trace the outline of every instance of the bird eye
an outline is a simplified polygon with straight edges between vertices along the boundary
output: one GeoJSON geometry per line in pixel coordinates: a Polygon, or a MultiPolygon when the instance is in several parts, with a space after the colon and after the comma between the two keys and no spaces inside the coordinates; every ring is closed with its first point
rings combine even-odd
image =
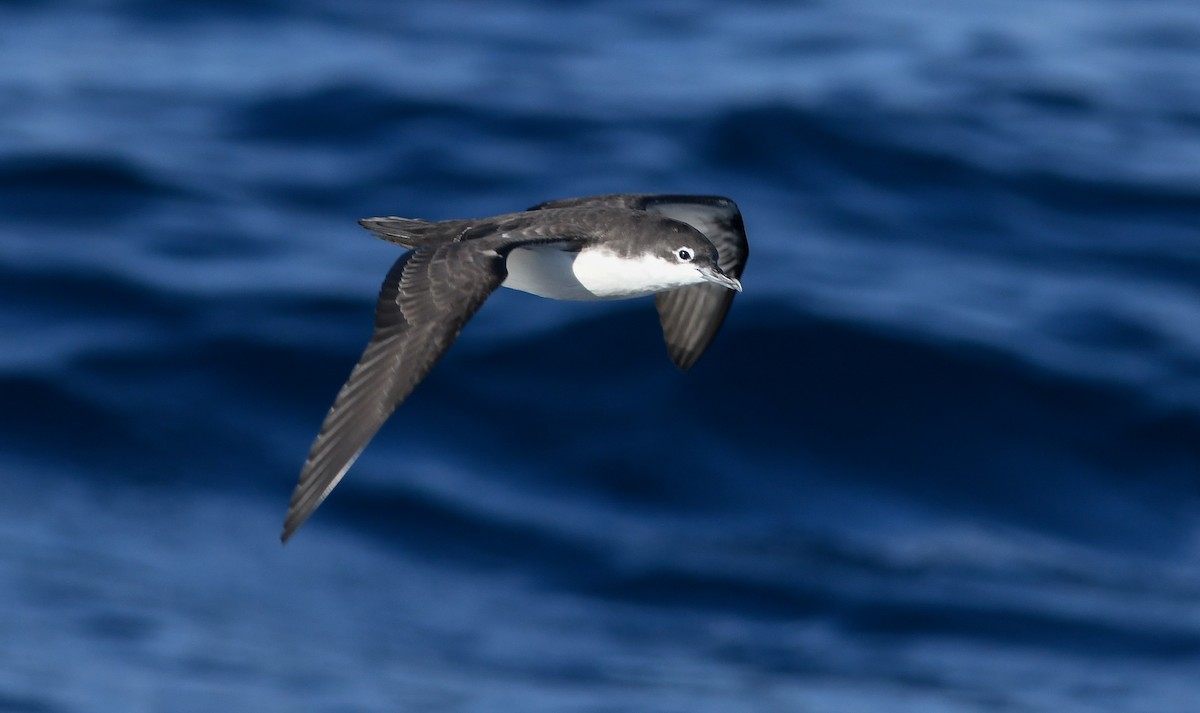
{"type": "Polygon", "coordinates": [[[683,247],[685,248],[679,248],[676,253],[678,258],[682,261],[687,262],[691,261],[693,258],[693,253],[689,248],[683,247]]]}

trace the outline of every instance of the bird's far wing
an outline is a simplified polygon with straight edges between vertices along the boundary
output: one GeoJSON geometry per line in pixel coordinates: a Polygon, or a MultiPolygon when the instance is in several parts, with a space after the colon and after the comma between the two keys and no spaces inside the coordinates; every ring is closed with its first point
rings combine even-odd
{"type": "MultiPolygon", "coordinates": [[[[699,359],[719,330],[737,292],[708,282],[660,293],[655,297],[665,341],[671,358],[680,369],[687,370],[699,359]]],[[[747,238],[741,213],[733,200],[715,196],[662,196],[641,196],[641,205],[644,210],[687,223],[703,233],[717,249],[719,268],[729,276],[740,279],[749,253],[747,238]]]]}
{"type": "Polygon", "coordinates": [[[328,413],[311,448],[288,507],[281,539],[286,542],[336,485],[394,409],[400,405],[455,340],[464,325],[506,277],[503,257],[495,252],[451,243],[407,253],[399,259],[387,274],[377,302],[374,335],[328,413]]]}

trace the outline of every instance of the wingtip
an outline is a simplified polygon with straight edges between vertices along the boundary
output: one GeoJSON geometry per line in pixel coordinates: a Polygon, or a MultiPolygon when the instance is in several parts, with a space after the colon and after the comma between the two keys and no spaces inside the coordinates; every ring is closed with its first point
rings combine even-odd
{"type": "Polygon", "coordinates": [[[668,349],[671,360],[678,370],[682,372],[687,372],[695,365],[702,353],[688,349],[672,349],[668,349]]]}
{"type": "Polygon", "coordinates": [[[279,537],[281,545],[285,545],[295,533],[301,523],[296,523],[292,522],[290,517],[284,521],[284,525],[279,537]]]}
{"type": "Polygon", "coordinates": [[[301,497],[302,492],[299,486],[293,495],[293,499],[284,519],[280,540],[285,545],[308,520],[312,513],[323,501],[328,490],[318,499],[315,505],[306,505],[306,498],[301,497]]]}

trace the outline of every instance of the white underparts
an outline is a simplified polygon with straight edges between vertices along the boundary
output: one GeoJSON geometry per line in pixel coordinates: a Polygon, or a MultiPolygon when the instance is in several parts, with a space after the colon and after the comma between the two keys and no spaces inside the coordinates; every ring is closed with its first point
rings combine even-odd
{"type": "Polygon", "coordinates": [[[563,300],[595,300],[637,297],[705,281],[692,265],[653,255],[623,257],[603,248],[591,248],[576,252],[564,250],[556,245],[516,248],[508,254],[507,264],[508,276],[502,286],[549,298],[563,300]]]}

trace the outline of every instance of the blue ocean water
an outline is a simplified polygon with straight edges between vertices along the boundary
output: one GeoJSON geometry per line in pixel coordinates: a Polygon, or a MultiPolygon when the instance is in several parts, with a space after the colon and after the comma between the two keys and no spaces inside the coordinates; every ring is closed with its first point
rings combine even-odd
{"type": "Polygon", "coordinates": [[[0,460],[0,712],[131,711],[1200,711],[1200,11],[1189,0],[1013,2],[488,2],[25,0],[0,3],[0,460]],[[321,419],[369,335],[377,285],[398,253],[354,224],[363,215],[400,214],[433,219],[497,214],[558,197],[617,191],[720,193],[739,201],[753,248],[743,292],[710,352],[686,375],[669,365],[649,300],[563,305],[504,290],[490,301],[303,530],[284,548],[276,540],[290,491],[321,419]]]}

